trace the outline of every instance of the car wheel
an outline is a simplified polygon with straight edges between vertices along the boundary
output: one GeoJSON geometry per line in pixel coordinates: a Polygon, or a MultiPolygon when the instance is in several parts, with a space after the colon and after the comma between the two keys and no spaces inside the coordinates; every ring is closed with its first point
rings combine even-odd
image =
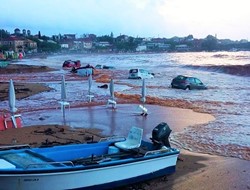
{"type": "Polygon", "coordinates": [[[183,90],[191,90],[190,86],[185,86],[187,87],[183,90]]]}

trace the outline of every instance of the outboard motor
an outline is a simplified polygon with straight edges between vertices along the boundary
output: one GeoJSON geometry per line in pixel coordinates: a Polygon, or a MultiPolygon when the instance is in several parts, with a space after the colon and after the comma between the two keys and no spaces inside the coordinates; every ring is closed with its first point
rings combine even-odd
{"type": "Polygon", "coordinates": [[[159,124],[153,129],[152,133],[152,137],[151,139],[154,145],[162,146],[171,147],[170,144],[169,139],[168,139],[170,134],[172,130],[170,128],[167,124],[168,123],[163,122],[159,124]]]}

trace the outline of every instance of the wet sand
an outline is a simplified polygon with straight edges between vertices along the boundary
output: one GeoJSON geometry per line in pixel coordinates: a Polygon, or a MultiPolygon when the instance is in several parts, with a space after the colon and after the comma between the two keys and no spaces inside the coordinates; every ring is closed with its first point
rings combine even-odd
{"type": "Polygon", "coordinates": [[[249,161],[237,159],[238,158],[223,157],[211,155],[190,152],[185,150],[181,150],[181,156],[179,157],[183,159],[183,161],[177,161],[177,168],[176,173],[167,177],[167,181],[160,183],[156,183],[153,189],[161,189],[188,190],[192,189],[199,190],[237,190],[246,190],[250,189],[250,180],[249,176],[250,166],[249,161]]]}
{"type": "MultiPolygon", "coordinates": [[[[249,161],[234,158],[217,156],[191,152],[181,149],[180,159],[177,164],[177,168],[174,174],[126,187],[120,188],[118,189],[176,189],[180,190],[189,189],[205,189],[203,190],[218,189],[222,190],[225,189],[250,189],[250,180],[249,176],[250,166],[249,161]]],[[[47,143],[48,144],[54,145],[66,143],[76,143],[89,141],[93,135],[96,140],[110,133],[103,134],[102,126],[110,126],[109,118],[103,116],[104,125],[100,119],[97,123],[97,126],[101,126],[99,130],[95,128],[95,126],[85,128],[71,127],[64,127],[59,123],[63,120],[58,121],[57,124],[51,125],[46,124],[51,118],[44,117],[44,115],[36,115],[35,119],[29,121],[37,121],[41,123],[34,126],[25,127],[21,129],[12,129],[0,132],[0,145],[15,144],[31,144],[31,146],[41,146],[47,143]]],[[[153,128],[163,117],[171,127],[175,133],[176,132],[184,130],[191,125],[202,124],[210,121],[213,117],[210,114],[197,116],[196,113],[191,110],[183,110],[187,112],[183,112],[179,109],[166,107],[164,109],[164,114],[159,111],[159,107],[155,105],[148,105],[151,113],[145,118],[135,115],[134,108],[128,110],[125,105],[121,105],[120,110],[118,106],[117,112],[111,112],[113,113],[115,125],[120,126],[120,123],[126,122],[126,118],[124,118],[124,113],[132,110],[133,115],[128,115],[128,117],[134,117],[130,124],[136,122],[145,126],[149,126],[153,128]]],[[[98,111],[102,113],[102,111],[110,112],[111,110],[101,106],[93,106],[87,107],[83,107],[90,117],[85,119],[87,120],[91,119],[91,112],[94,117],[98,111]]],[[[146,133],[146,137],[151,134],[149,129],[146,133]]],[[[69,111],[73,114],[75,108],[73,108],[69,111]]],[[[57,114],[62,114],[59,110],[55,110],[57,114]]],[[[120,131],[118,126],[115,132],[119,133],[120,131]]],[[[126,130],[123,130],[122,134],[126,134],[126,130]]],[[[22,96],[22,92],[20,92],[20,97],[22,96]]],[[[121,95],[123,99],[127,98],[121,95]]],[[[21,115],[28,114],[28,112],[21,115]]],[[[58,118],[62,118],[60,115],[58,118]]]]}
{"type": "Polygon", "coordinates": [[[53,146],[65,144],[79,143],[83,143],[88,142],[93,140],[97,141],[103,136],[100,134],[100,130],[94,129],[83,129],[85,128],[74,129],[68,126],[54,125],[34,125],[36,126],[25,127],[16,129],[12,128],[4,131],[0,131],[0,145],[3,146],[13,145],[28,144],[32,147],[53,146]]]}

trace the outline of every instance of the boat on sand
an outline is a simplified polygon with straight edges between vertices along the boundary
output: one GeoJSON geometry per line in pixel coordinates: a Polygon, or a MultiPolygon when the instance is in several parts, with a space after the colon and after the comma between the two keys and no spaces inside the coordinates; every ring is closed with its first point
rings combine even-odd
{"type": "Polygon", "coordinates": [[[115,136],[100,140],[99,142],[94,142],[83,144],[73,144],[47,147],[31,148],[27,145],[9,146],[0,147],[0,186],[7,190],[20,189],[27,190],[52,189],[56,190],[63,189],[102,189],[116,187],[146,180],[175,172],[176,163],[179,154],[179,150],[171,147],[168,140],[171,130],[166,123],[161,123],[153,129],[151,141],[146,141],[142,140],[143,133],[143,129],[138,127],[132,127],[127,138],[115,136]]]}

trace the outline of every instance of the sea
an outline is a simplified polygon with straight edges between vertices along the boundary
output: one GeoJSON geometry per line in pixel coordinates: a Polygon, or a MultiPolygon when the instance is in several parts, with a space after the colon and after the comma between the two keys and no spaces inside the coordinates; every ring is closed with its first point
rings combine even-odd
{"type": "MultiPolygon", "coordinates": [[[[172,138],[184,148],[193,151],[235,157],[243,159],[250,160],[250,51],[240,51],[238,52],[193,52],[171,53],[158,53],[104,54],[83,54],[57,55],[49,56],[45,59],[35,58],[22,60],[17,64],[39,65],[51,67],[57,69],[58,76],[66,72],[70,76],[69,72],[62,69],[62,64],[66,59],[76,60],[80,60],[83,66],[89,64],[93,66],[100,64],[114,67],[119,74],[113,76],[116,84],[115,91],[124,94],[128,94],[141,93],[135,91],[134,86],[141,86],[141,81],[128,79],[128,71],[132,68],[143,68],[155,74],[155,78],[151,80],[147,80],[147,96],[163,99],[188,102],[206,113],[212,114],[216,119],[206,124],[201,125],[191,126],[180,132],[174,133],[172,138]],[[186,90],[172,89],[170,86],[171,80],[178,75],[184,75],[198,77],[208,88],[207,90],[186,90]]],[[[61,94],[55,94],[54,90],[54,94],[50,93],[35,95],[36,98],[31,101],[29,106],[39,107],[42,100],[43,106],[47,106],[45,99],[55,99],[56,104],[56,98],[61,94]]],[[[87,82],[83,84],[75,83],[72,78],[71,87],[69,90],[69,96],[73,99],[79,95],[81,86],[85,85],[87,91],[87,82]]],[[[41,76],[40,82],[45,82],[51,87],[60,91],[60,87],[59,83],[50,82],[50,73],[45,76],[41,76]]],[[[108,91],[100,92],[98,88],[93,87],[93,93],[99,93],[100,97],[107,95],[108,91]]],[[[30,82],[35,82],[30,76],[30,82]]],[[[27,103],[19,106],[25,107],[27,103]]]]}

